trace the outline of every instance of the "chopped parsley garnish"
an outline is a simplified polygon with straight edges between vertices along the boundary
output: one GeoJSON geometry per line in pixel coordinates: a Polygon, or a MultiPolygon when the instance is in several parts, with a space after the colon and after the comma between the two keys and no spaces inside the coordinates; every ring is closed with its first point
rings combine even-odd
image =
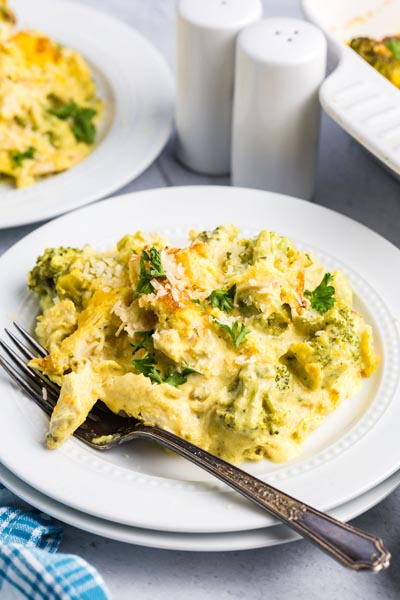
{"type": "Polygon", "coordinates": [[[169,370],[163,382],[176,387],[187,382],[187,379],[190,374],[199,374],[199,372],[189,367],[183,363],[179,369],[175,371],[169,370]]]}
{"type": "Polygon", "coordinates": [[[96,128],[92,121],[97,113],[96,109],[85,107],[79,107],[73,100],[71,103],[62,105],[49,110],[50,113],[62,120],[68,120],[72,131],[77,141],[80,141],[89,144],[94,144],[96,133],[96,128]]]}
{"type": "Polygon", "coordinates": [[[151,280],[155,278],[165,278],[166,274],[162,266],[160,252],[155,248],[153,247],[148,251],[142,249],[140,261],[140,274],[136,289],[136,296],[143,294],[148,294],[154,291],[151,280]]]}
{"type": "Polygon", "coordinates": [[[234,285],[227,290],[223,290],[219,289],[213,291],[207,298],[213,308],[218,308],[221,310],[228,312],[232,310],[234,305],[234,299],[236,291],[236,285],[234,285]]]}
{"type": "Polygon", "coordinates": [[[189,375],[195,373],[200,373],[197,371],[189,367],[184,363],[176,370],[168,369],[164,379],[161,372],[157,367],[154,353],[148,353],[143,359],[135,359],[132,361],[137,371],[158,384],[166,383],[172,386],[177,387],[185,383],[189,375]]]}
{"type": "Polygon", "coordinates": [[[146,331],[136,331],[134,334],[134,341],[130,345],[134,348],[133,355],[141,349],[145,349],[149,352],[153,350],[153,346],[152,337],[154,330],[148,330],[146,331]]]}
{"type": "Polygon", "coordinates": [[[50,113],[60,119],[65,120],[70,117],[73,117],[79,108],[77,104],[73,100],[71,103],[62,105],[58,107],[49,110],[50,113]]]}
{"type": "Polygon", "coordinates": [[[195,304],[196,304],[202,308],[204,308],[204,306],[203,302],[202,302],[198,299],[191,299],[191,302],[195,304]]]}
{"type": "Polygon", "coordinates": [[[74,135],[77,140],[89,144],[93,144],[95,140],[96,133],[96,129],[94,124],[93,124],[92,120],[97,113],[97,111],[91,108],[81,108],[75,113],[74,117],[74,121],[71,127],[72,131],[74,135]]]}
{"type": "Polygon", "coordinates": [[[162,382],[161,375],[160,371],[156,367],[156,363],[154,354],[150,353],[141,359],[136,359],[132,360],[133,364],[138,372],[151,379],[160,383],[162,382]]]}
{"type": "Polygon", "coordinates": [[[214,318],[213,321],[229,334],[236,349],[243,342],[244,342],[247,335],[251,331],[242,323],[239,327],[239,322],[237,321],[234,322],[231,327],[228,325],[221,322],[214,318]]]}
{"type": "Polygon", "coordinates": [[[157,383],[159,384],[163,383],[163,381],[160,370],[155,367],[152,367],[147,373],[145,376],[149,377],[152,381],[157,383]]]}
{"type": "Polygon", "coordinates": [[[11,153],[11,157],[13,164],[13,168],[17,168],[21,167],[24,160],[29,159],[33,159],[36,151],[34,147],[33,146],[29,146],[27,150],[24,152],[13,152],[11,153]]]}
{"type": "Polygon", "coordinates": [[[311,303],[311,307],[321,313],[324,313],[334,306],[335,300],[335,288],[329,284],[333,279],[332,274],[326,273],[323,278],[321,282],[313,291],[305,290],[304,295],[309,298],[311,303]]]}
{"type": "Polygon", "coordinates": [[[394,57],[398,60],[400,60],[400,39],[394,38],[392,38],[385,42],[386,47],[391,51],[394,57]]]}

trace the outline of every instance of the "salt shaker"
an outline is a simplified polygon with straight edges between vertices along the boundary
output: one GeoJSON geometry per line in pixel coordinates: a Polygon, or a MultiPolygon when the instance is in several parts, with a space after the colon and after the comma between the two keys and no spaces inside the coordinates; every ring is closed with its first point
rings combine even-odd
{"type": "Polygon", "coordinates": [[[310,199],[313,193],[320,118],[320,107],[318,97],[319,87],[325,76],[327,45],[323,34],[314,26],[301,20],[284,18],[270,18],[251,25],[239,34],[237,42],[232,142],[232,185],[264,189],[310,199]]]}
{"type": "Polygon", "coordinates": [[[216,175],[229,173],[230,169],[232,107],[235,52],[235,43],[238,32],[244,27],[260,19],[262,15],[262,0],[180,0],[178,6],[177,39],[177,87],[176,110],[177,146],[178,158],[191,169],[199,172],[216,175]]]}

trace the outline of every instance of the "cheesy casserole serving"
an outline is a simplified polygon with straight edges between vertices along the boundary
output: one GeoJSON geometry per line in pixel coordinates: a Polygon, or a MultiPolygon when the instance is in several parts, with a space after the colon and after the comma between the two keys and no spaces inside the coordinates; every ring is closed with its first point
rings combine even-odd
{"type": "Polygon", "coordinates": [[[301,443],[342,400],[356,393],[363,378],[372,374],[378,362],[373,349],[372,329],[352,307],[352,289],[341,272],[328,273],[313,255],[298,250],[289,239],[265,230],[253,239],[241,238],[235,226],[227,225],[210,232],[190,232],[191,245],[178,249],[157,235],[127,234],[110,251],[98,252],[91,247],[47,249],[29,274],[29,287],[39,293],[43,314],[39,316],[35,334],[50,354],[30,363],[61,386],[61,394],[52,416],[47,437],[48,447],[55,448],[72,434],[99,398],[113,411],[171,431],[233,463],[264,458],[283,462],[299,454],[301,443]]]}
{"type": "Polygon", "coordinates": [[[33,31],[16,31],[14,27],[14,16],[4,0],[0,0],[0,177],[11,179],[19,189],[33,184],[38,177],[66,170],[77,164],[92,151],[96,136],[96,128],[102,112],[102,103],[96,96],[96,91],[89,67],[80,54],[59,44],[41,33],[33,31]]]}

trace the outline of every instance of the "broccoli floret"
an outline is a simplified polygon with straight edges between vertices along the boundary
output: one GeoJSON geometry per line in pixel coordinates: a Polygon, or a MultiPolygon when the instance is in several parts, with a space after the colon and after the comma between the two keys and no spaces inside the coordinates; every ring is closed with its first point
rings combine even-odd
{"type": "Polygon", "coordinates": [[[80,254],[82,254],[82,250],[69,247],[61,247],[57,248],[49,248],[45,250],[44,254],[38,257],[35,266],[28,274],[28,287],[37,293],[40,297],[48,297],[51,299],[57,294],[56,287],[58,279],[63,275],[68,273],[72,265],[80,254]]]}

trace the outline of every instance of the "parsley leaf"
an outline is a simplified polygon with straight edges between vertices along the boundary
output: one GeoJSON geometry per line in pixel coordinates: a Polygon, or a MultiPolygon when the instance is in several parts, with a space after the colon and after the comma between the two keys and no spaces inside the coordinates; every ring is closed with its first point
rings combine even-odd
{"type": "Polygon", "coordinates": [[[204,308],[204,304],[199,300],[201,299],[191,299],[191,302],[195,304],[196,304],[202,308],[204,308]]]}
{"type": "Polygon", "coordinates": [[[146,376],[148,377],[153,381],[159,384],[163,383],[162,375],[161,374],[160,370],[154,367],[152,367],[148,372],[146,376]]]}
{"type": "Polygon", "coordinates": [[[79,108],[77,104],[73,101],[68,104],[61,105],[55,108],[49,110],[49,113],[55,116],[60,119],[64,120],[70,117],[73,117],[79,108]]]}
{"type": "Polygon", "coordinates": [[[137,371],[147,376],[149,370],[156,364],[155,362],[155,358],[154,354],[150,353],[143,358],[141,359],[136,359],[132,360],[133,363],[137,371]]]}
{"type": "Polygon", "coordinates": [[[245,326],[243,322],[239,328],[239,322],[237,321],[234,322],[231,327],[228,325],[221,322],[214,318],[213,321],[229,334],[236,349],[243,342],[244,342],[247,335],[251,331],[245,326]]]}
{"type": "Polygon", "coordinates": [[[136,359],[132,360],[133,363],[137,371],[145,376],[158,383],[162,383],[163,382],[160,370],[156,368],[156,364],[155,357],[153,353],[148,353],[144,358],[140,359],[136,359]]]}
{"type": "Polygon", "coordinates": [[[207,298],[213,308],[218,308],[221,310],[228,312],[232,310],[234,305],[234,299],[236,291],[236,285],[234,285],[228,290],[214,290],[207,298]]]}
{"type": "Polygon", "coordinates": [[[321,313],[325,313],[331,308],[332,308],[335,302],[335,287],[328,285],[333,279],[332,274],[326,273],[320,283],[313,291],[305,290],[304,295],[309,298],[311,303],[311,307],[321,313]]]}
{"type": "Polygon", "coordinates": [[[390,50],[395,58],[395,59],[400,60],[400,38],[392,38],[385,42],[386,47],[390,50]]]}
{"type": "Polygon", "coordinates": [[[33,159],[36,151],[34,147],[33,146],[29,146],[27,150],[24,152],[13,152],[11,153],[11,157],[13,164],[13,168],[17,168],[21,167],[24,160],[29,159],[33,159]]]}
{"type": "Polygon", "coordinates": [[[68,104],[58,106],[49,110],[50,113],[62,120],[69,120],[71,129],[77,141],[81,141],[88,144],[93,144],[95,140],[96,130],[92,120],[97,113],[97,111],[92,108],[84,107],[80,107],[73,101],[68,104]]]}
{"type": "Polygon", "coordinates": [[[146,331],[136,331],[134,334],[134,341],[130,344],[134,349],[132,354],[136,354],[140,349],[144,349],[150,352],[153,350],[152,336],[155,330],[148,330],[146,331]]]}
{"type": "Polygon", "coordinates": [[[167,374],[166,379],[165,377],[164,382],[175,387],[187,382],[187,379],[189,375],[194,373],[198,374],[199,372],[189,367],[183,363],[180,368],[180,370],[174,371],[170,370],[167,374]]]}
{"type": "Polygon", "coordinates": [[[140,261],[140,273],[136,289],[136,295],[152,293],[154,290],[150,282],[154,278],[165,278],[166,274],[161,263],[161,253],[156,248],[152,247],[148,252],[146,250],[142,250],[140,261]]]}
{"type": "Polygon", "coordinates": [[[137,371],[147,377],[148,377],[154,382],[159,384],[166,383],[172,386],[176,387],[186,382],[189,375],[195,373],[199,372],[183,363],[176,371],[169,369],[164,380],[160,370],[157,367],[154,353],[149,353],[142,359],[135,359],[132,361],[137,371]]]}
{"type": "Polygon", "coordinates": [[[73,133],[76,139],[87,144],[93,144],[95,140],[96,133],[96,129],[94,124],[93,124],[92,120],[97,113],[97,111],[91,108],[81,108],[74,114],[74,121],[71,127],[73,133]]]}

